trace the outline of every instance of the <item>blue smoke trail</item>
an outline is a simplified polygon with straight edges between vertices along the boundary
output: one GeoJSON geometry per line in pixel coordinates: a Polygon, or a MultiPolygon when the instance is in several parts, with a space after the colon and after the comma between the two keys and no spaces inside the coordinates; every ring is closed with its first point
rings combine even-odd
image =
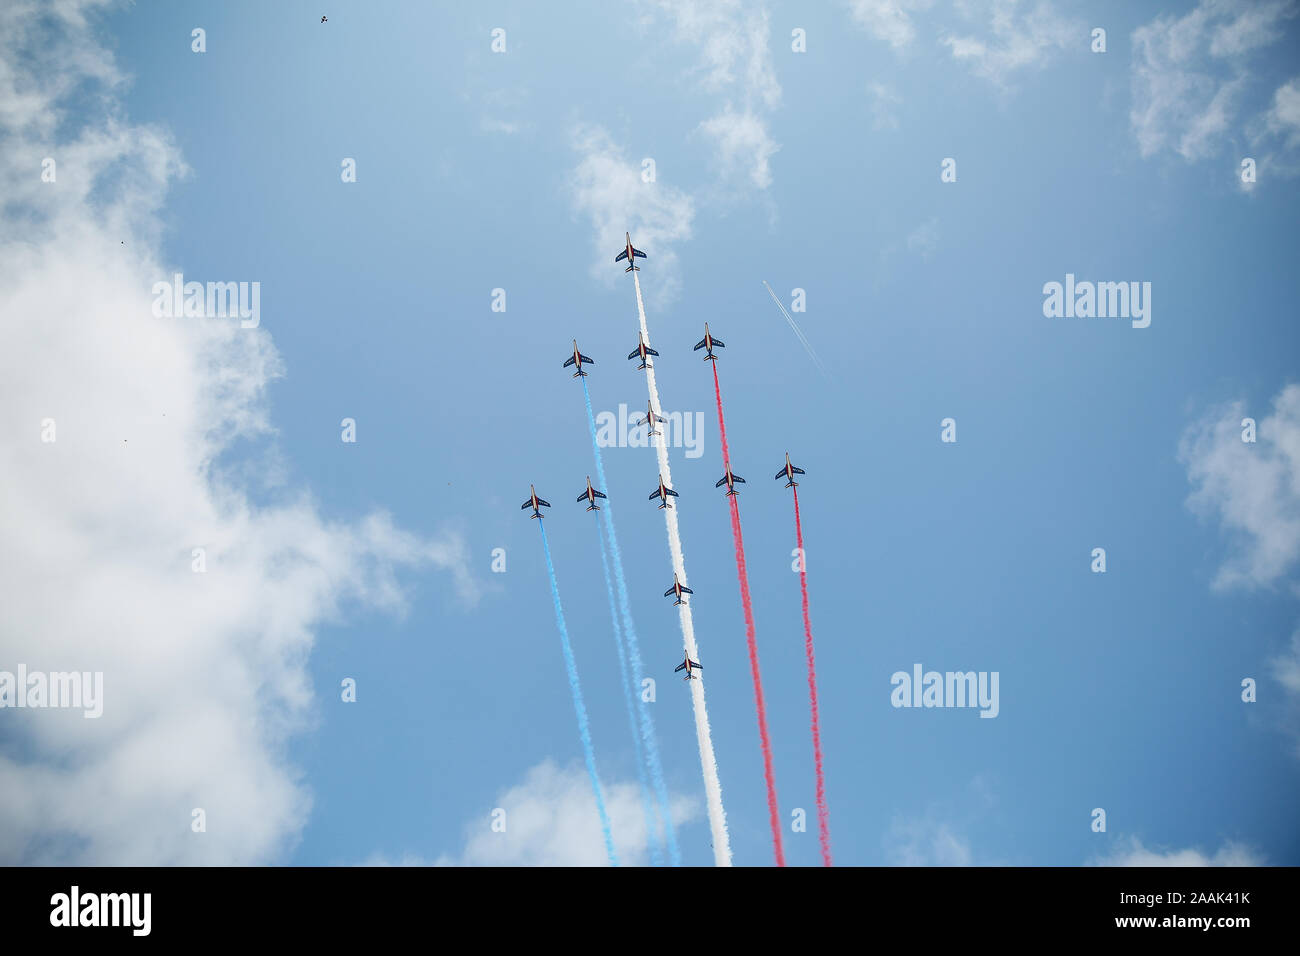
{"type": "MultiPolygon", "coordinates": [[[[681,861],[671,817],[669,797],[664,779],[652,717],[647,703],[641,695],[637,695],[640,705],[642,736],[652,780],[660,806],[660,811],[672,865],[679,866],[681,861]]],[[[630,606],[625,577],[613,522],[612,511],[607,499],[605,525],[623,620],[623,632],[630,659],[633,681],[644,672],[630,606]]],[[[608,487],[597,437],[594,415],[586,379],[582,378],[584,396],[598,479],[602,487],[608,487]]]]}
{"type": "Polygon", "coordinates": [[[599,525],[602,521],[601,513],[597,512],[597,532],[604,577],[614,633],[630,727],[634,744],[637,773],[646,820],[647,843],[653,865],[660,866],[663,861],[662,844],[655,816],[654,805],[647,782],[642,743],[637,724],[635,700],[637,696],[635,682],[628,668],[619,619],[604,541],[599,525]]]}
{"type": "Polygon", "coordinates": [[[596,768],[594,751],[590,736],[587,713],[583,699],[577,670],[567,629],[543,519],[538,519],[553,599],[557,625],[561,639],[566,668],[588,772],[591,780],[599,814],[608,856],[612,866],[619,865],[613,842],[611,829],[603,794],[596,768]]]}

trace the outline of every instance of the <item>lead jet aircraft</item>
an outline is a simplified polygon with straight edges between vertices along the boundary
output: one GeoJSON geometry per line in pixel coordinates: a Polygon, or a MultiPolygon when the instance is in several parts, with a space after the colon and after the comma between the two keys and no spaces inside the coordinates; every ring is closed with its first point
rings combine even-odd
{"type": "Polygon", "coordinates": [[[679,672],[685,669],[687,673],[684,680],[700,679],[692,674],[692,669],[697,669],[702,670],[702,666],[698,663],[690,660],[689,656],[687,653],[682,664],[676,667],[674,673],[679,672]]]}
{"type": "Polygon", "coordinates": [[[602,509],[596,504],[596,498],[606,498],[607,496],[603,493],[594,489],[591,484],[590,476],[587,476],[587,483],[585,492],[580,495],[576,500],[577,502],[588,501],[589,505],[586,510],[589,511],[598,511],[602,509]]]}
{"type": "Polygon", "coordinates": [[[703,339],[694,346],[694,350],[698,350],[702,348],[707,348],[707,353],[703,360],[712,360],[716,362],[717,356],[712,352],[715,347],[720,348],[725,347],[725,343],[713,337],[709,330],[707,321],[705,324],[705,335],[703,339]]]}
{"type": "Polygon", "coordinates": [[[796,487],[799,483],[794,480],[794,475],[805,475],[804,470],[792,465],[787,451],[785,458],[785,466],[774,476],[774,480],[779,480],[784,477],[787,481],[786,488],[796,487]]]}
{"type": "Polygon", "coordinates": [[[636,357],[640,357],[641,363],[637,368],[638,371],[650,367],[647,356],[659,356],[658,352],[650,348],[645,344],[644,339],[639,332],[639,339],[637,348],[626,357],[630,360],[636,357]]]}
{"type": "Polygon", "coordinates": [[[580,353],[575,340],[573,342],[573,354],[562,364],[565,368],[576,365],[576,370],[573,377],[586,376],[587,374],[582,367],[584,362],[594,365],[594,360],[580,353]]]}
{"type": "Polygon", "coordinates": [[[745,479],[736,475],[728,468],[722,477],[715,483],[715,487],[721,487],[724,483],[728,486],[727,496],[733,496],[737,494],[735,487],[735,483],[745,483],[745,479]]]}
{"type": "Polygon", "coordinates": [[[625,249],[615,259],[616,262],[626,260],[630,263],[625,272],[640,271],[639,267],[634,265],[634,258],[646,258],[646,254],[643,252],[634,248],[631,242],[629,233],[625,233],[626,243],[625,249]]]}
{"type": "Polygon", "coordinates": [[[674,584],[664,594],[664,596],[676,595],[676,599],[674,602],[674,606],[685,604],[682,594],[694,594],[691,589],[679,583],[676,573],[674,573],[674,584]]]}
{"type": "Polygon", "coordinates": [[[647,411],[647,416],[636,423],[638,426],[649,423],[648,437],[662,434],[654,429],[655,422],[662,422],[665,420],[660,416],[656,416],[651,404],[648,400],[647,411]]]}
{"type": "Polygon", "coordinates": [[[542,518],[539,508],[542,506],[547,507],[551,507],[550,503],[541,499],[536,495],[534,487],[530,484],[530,498],[521,505],[521,510],[532,507],[535,513],[529,518],[542,518]]]}
{"type": "Polygon", "coordinates": [[[649,500],[653,500],[657,497],[662,501],[657,510],[661,510],[672,507],[668,500],[669,497],[679,497],[678,493],[667,487],[663,482],[662,472],[659,477],[659,482],[657,490],[648,496],[649,500]]]}

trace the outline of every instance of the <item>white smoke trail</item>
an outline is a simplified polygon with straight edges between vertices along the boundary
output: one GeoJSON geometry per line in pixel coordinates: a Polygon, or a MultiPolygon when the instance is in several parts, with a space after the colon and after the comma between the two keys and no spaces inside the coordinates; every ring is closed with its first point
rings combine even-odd
{"type": "Polygon", "coordinates": [[[826,379],[833,382],[833,378],[826,369],[812,347],[805,335],[768,284],[764,279],[763,283],[775,303],[802,344],[806,352],[826,379]]]}
{"type": "MultiPolygon", "coordinates": [[[[716,866],[732,866],[731,853],[719,777],[705,702],[703,683],[701,679],[687,682],[691,688],[695,721],[705,786],[707,807],[716,866]]],[[[683,586],[688,583],[679,533],[677,515],[678,504],[664,509],[670,550],[674,570],[683,586]]],[[[685,651],[692,660],[699,661],[690,606],[684,602],[678,607],[685,651]]],[[[655,444],[659,468],[666,485],[671,486],[671,474],[665,437],[662,433],[655,444]]],[[[650,403],[656,416],[661,415],[663,408],[659,398],[653,363],[646,370],[650,403]]],[[[651,345],[638,276],[633,271],[641,334],[647,346],[651,345]]]]}

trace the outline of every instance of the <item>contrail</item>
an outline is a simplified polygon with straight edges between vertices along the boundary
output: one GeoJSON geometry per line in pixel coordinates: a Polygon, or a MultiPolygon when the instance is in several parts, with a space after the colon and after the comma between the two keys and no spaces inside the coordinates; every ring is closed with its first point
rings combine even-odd
{"type": "Polygon", "coordinates": [[[538,522],[544,550],[557,624],[561,639],[564,658],[587,768],[590,777],[599,814],[608,857],[612,866],[618,866],[618,858],[614,847],[609,819],[603,794],[596,768],[594,751],[590,736],[587,713],[583,699],[577,670],[568,633],[543,519],[538,522]]]}
{"type": "MultiPolygon", "coordinates": [[[[757,719],[763,763],[770,823],[777,867],[785,866],[780,816],[772,763],[771,743],[767,725],[765,701],[760,671],[760,667],[737,496],[732,494],[727,496],[730,503],[730,514],[738,576],[746,628],[746,637],[755,697],[757,719]]],[[[713,364],[713,373],[724,468],[728,474],[731,470],[716,360],[713,364]]]]}
{"type": "Polygon", "coordinates": [[[813,638],[810,618],[805,555],[803,543],[801,517],[797,487],[792,487],[797,546],[800,564],[800,583],[805,639],[811,712],[811,730],[815,761],[816,793],[821,851],[824,865],[830,867],[832,862],[829,828],[829,817],[825,796],[825,784],[820,732],[819,708],[813,638]]]}
{"type": "Polygon", "coordinates": [[[827,371],[804,334],[769,285],[763,279],[763,284],[778,307],[791,328],[798,338],[807,353],[824,377],[829,381],[834,381],[827,371]]]}
{"type": "MultiPolygon", "coordinates": [[[[701,679],[687,682],[691,690],[698,745],[700,754],[716,866],[732,866],[731,852],[719,777],[705,702],[703,683],[701,679]]],[[[664,509],[669,546],[674,570],[683,585],[688,584],[679,533],[677,513],[679,505],[664,509]]],[[[686,653],[692,660],[699,661],[690,605],[684,602],[679,607],[679,618],[686,653]]],[[[666,483],[671,485],[671,475],[665,437],[662,433],[655,444],[659,469],[666,483]]],[[[633,272],[641,334],[647,346],[651,345],[638,275],[633,272]]],[[[649,364],[646,373],[650,401],[656,416],[662,414],[653,365],[649,364]]]]}
{"type": "MultiPolygon", "coordinates": [[[[641,722],[641,742],[645,748],[646,760],[659,804],[659,815],[661,819],[672,865],[680,865],[680,855],[671,818],[671,804],[664,777],[653,720],[648,703],[636,692],[635,680],[645,673],[631,611],[625,576],[613,521],[611,503],[606,499],[604,528],[607,536],[609,554],[614,566],[614,580],[617,585],[622,616],[622,631],[630,661],[629,692],[639,703],[641,722]]],[[[608,487],[599,446],[588,386],[585,376],[582,380],[590,434],[597,471],[597,478],[602,487],[608,487]]],[[[620,644],[620,657],[623,649],[620,644]]]]}
{"type": "Polygon", "coordinates": [[[654,804],[647,781],[641,735],[637,725],[634,700],[636,696],[633,678],[629,671],[609,567],[609,562],[606,556],[606,545],[599,526],[600,516],[597,512],[597,535],[613,630],[616,644],[625,699],[634,746],[637,775],[646,822],[647,844],[653,866],[661,866],[663,861],[663,850],[658,828],[654,804]]]}

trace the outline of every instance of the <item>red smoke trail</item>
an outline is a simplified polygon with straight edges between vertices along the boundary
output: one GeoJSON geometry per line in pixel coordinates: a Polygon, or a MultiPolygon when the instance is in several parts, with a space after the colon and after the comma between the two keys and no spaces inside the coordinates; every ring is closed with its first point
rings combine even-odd
{"type": "Polygon", "coordinates": [[[832,866],[829,832],[829,816],[825,798],[825,786],[820,734],[819,709],[813,639],[809,610],[809,603],[800,511],[797,487],[793,487],[793,494],[796,535],[800,566],[800,582],[805,639],[805,647],[808,665],[808,676],[811,710],[811,729],[815,762],[816,784],[816,798],[821,849],[824,866],[832,866]]]}
{"type": "MultiPolygon", "coordinates": [[[[754,686],[758,726],[763,757],[768,806],[777,867],[785,866],[781,826],[773,771],[770,739],[767,727],[766,712],[760,669],[737,498],[729,495],[731,523],[742,603],[745,618],[747,644],[754,686]]],[[[725,470],[730,471],[729,456],[716,362],[713,369],[718,417],[725,470]]]]}

